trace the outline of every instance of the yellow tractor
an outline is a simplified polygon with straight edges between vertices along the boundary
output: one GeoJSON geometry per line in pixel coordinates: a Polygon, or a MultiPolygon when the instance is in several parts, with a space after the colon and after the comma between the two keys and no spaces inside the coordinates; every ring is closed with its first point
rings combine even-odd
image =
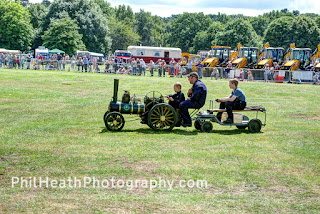
{"type": "Polygon", "coordinates": [[[187,66],[187,65],[191,60],[192,64],[192,71],[197,71],[197,67],[194,66],[199,63],[200,61],[201,63],[201,56],[199,55],[187,53],[182,53],[182,57],[181,66],[187,66]]]}
{"type": "Polygon", "coordinates": [[[263,56],[260,58],[264,58],[261,60],[260,60],[257,66],[258,69],[264,69],[267,64],[270,68],[276,61],[280,66],[283,63],[284,59],[284,48],[278,48],[268,47],[264,52],[263,56]]]}
{"type": "Polygon", "coordinates": [[[265,43],[259,55],[259,61],[261,61],[261,60],[264,56],[265,55],[265,51],[268,50],[266,49],[270,47],[270,45],[268,41],[267,43],[265,43]]]}
{"type": "Polygon", "coordinates": [[[291,71],[299,69],[304,70],[310,65],[311,55],[311,49],[309,48],[293,48],[290,55],[289,61],[286,62],[282,68],[282,70],[287,70],[291,71]]]}
{"type": "Polygon", "coordinates": [[[236,59],[237,59],[239,52],[240,48],[244,46],[242,45],[239,43],[238,43],[236,48],[233,50],[231,52],[230,60],[231,62],[235,60],[236,59]]]}
{"type": "Polygon", "coordinates": [[[259,50],[259,48],[255,47],[240,47],[239,53],[238,54],[238,58],[232,61],[232,67],[235,68],[245,68],[243,67],[250,68],[255,68],[258,62],[259,50]]]}
{"type": "Polygon", "coordinates": [[[225,46],[220,46],[214,45],[216,46],[212,46],[212,48],[209,52],[208,56],[202,61],[203,67],[210,68],[218,66],[225,67],[230,57],[231,47],[225,46]]]}
{"type": "Polygon", "coordinates": [[[289,48],[287,50],[284,57],[285,62],[289,61],[291,52],[292,52],[292,50],[296,48],[295,45],[295,43],[291,43],[289,48]]]}

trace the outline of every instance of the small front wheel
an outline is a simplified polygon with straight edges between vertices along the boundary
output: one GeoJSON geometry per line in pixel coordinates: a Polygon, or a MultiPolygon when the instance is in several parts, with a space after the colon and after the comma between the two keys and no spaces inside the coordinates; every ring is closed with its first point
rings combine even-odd
{"type": "Polygon", "coordinates": [[[110,112],[105,114],[104,120],[106,127],[109,131],[120,131],[124,126],[125,122],[124,118],[121,113],[117,112],[110,112]]]}

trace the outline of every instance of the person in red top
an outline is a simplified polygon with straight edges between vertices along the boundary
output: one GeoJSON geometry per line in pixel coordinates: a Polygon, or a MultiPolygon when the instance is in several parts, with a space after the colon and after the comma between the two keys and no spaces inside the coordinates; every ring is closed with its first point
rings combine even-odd
{"type": "Polygon", "coordinates": [[[43,58],[41,54],[39,54],[38,59],[38,63],[42,65],[41,68],[42,66],[42,71],[43,69],[43,64],[44,66],[43,59],[43,58]]]}

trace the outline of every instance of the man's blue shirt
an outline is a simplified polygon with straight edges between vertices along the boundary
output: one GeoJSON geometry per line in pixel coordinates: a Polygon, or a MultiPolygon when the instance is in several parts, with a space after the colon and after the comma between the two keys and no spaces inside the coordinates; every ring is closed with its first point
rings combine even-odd
{"type": "Polygon", "coordinates": [[[207,93],[207,89],[204,83],[199,80],[197,80],[193,85],[192,90],[193,92],[191,97],[190,98],[192,102],[194,102],[198,103],[201,107],[204,106],[206,99],[207,93]]]}

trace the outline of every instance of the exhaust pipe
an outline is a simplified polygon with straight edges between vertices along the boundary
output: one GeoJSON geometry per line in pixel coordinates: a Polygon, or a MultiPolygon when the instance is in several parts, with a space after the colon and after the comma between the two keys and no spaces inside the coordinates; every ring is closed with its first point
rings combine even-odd
{"type": "Polygon", "coordinates": [[[118,93],[119,79],[114,79],[114,89],[113,93],[114,91],[113,96],[113,102],[117,102],[118,96],[117,98],[118,93]]]}

